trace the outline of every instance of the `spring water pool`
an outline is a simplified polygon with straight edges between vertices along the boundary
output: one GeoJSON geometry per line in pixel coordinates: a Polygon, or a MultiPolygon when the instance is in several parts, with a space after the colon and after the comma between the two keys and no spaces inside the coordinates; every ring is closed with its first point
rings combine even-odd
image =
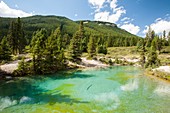
{"type": "Polygon", "coordinates": [[[166,113],[170,112],[170,84],[162,81],[144,76],[142,70],[138,68],[134,67],[126,66],[117,66],[111,67],[98,69],[80,70],[79,71],[73,70],[60,72],[56,74],[46,76],[42,76],[26,77],[15,80],[0,83],[0,112],[3,113],[166,113]]]}

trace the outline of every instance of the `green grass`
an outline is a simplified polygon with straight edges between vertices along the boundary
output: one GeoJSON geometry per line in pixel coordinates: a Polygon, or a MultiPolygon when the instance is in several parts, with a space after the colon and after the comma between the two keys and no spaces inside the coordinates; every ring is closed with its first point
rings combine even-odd
{"type": "Polygon", "coordinates": [[[138,52],[137,51],[137,47],[133,46],[134,47],[112,47],[108,48],[108,52],[107,56],[114,57],[139,57],[140,53],[138,52]]]}

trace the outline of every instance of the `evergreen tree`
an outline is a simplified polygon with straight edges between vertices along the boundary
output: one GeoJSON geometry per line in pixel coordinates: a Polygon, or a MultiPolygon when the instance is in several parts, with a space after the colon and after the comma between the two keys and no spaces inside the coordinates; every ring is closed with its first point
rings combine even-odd
{"type": "Polygon", "coordinates": [[[70,60],[77,62],[78,62],[82,59],[80,59],[82,53],[81,48],[81,35],[79,31],[77,32],[76,32],[71,40],[70,44],[69,49],[68,55],[70,60]]]}
{"type": "Polygon", "coordinates": [[[17,34],[16,32],[16,37],[18,41],[18,48],[17,46],[19,54],[23,52],[23,50],[25,47],[26,43],[26,39],[24,35],[23,25],[20,19],[20,18],[19,16],[16,23],[14,24],[16,24],[16,28],[17,34]]]}
{"type": "Polygon", "coordinates": [[[85,48],[87,48],[87,41],[85,37],[85,32],[84,28],[83,21],[80,21],[79,30],[78,30],[80,37],[80,42],[81,42],[80,46],[81,52],[85,51],[85,48]]]}
{"type": "Polygon", "coordinates": [[[146,45],[147,47],[151,47],[152,40],[153,40],[155,36],[155,33],[151,28],[150,26],[146,35],[146,41],[147,39],[146,45]]]}
{"type": "Polygon", "coordinates": [[[24,33],[21,21],[19,17],[18,18],[16,22],[12,21],[10,25],[8,38],[9,44],[12,51],[12,54],[16,55],[16,54],[20,53],[18,54],[22,53],[23,49],[24,49],[26,44],[26,40],[24,36],[24,33]]]}
{"type": "Polygon", "coordinates": [[[168,44],[170,47],[170,32],[169,32],[167,37],[168,39],[168,44]]]}
{"type": "Polygon", "coordinates": [[[162,48],[162,39],[159,38],[159,36],[156,36],[154,40],[155,40],[157,50],[160,52],[162,48]]]}
{"type": "Polygon", "coordinates": [[[166,31],[164,29],[163,33],[163,37],[162,42],[164,46],[168,46],[168,42],[166,38],[166,31]]]}
{"type": "Polygon", "coordinates": [[[53,33],[53,31],[46,41],[46,49],[45,54],[46,66],[47,68],[45,69],[51,70],[49,69],[57,70],[63,68],[64,64],[65,64],[65,60],[64,51],[62,47],[60,47],[61,42],[59,42],[59,41],[61,37],[59,33],[57,37],[56,33],[53,33]]]}
{"type": "Polygon", "coordinates": [[[14,75],[20,76],[24,76],[28,74],[28,68],[27,70],[28,67],[26,61],[25,63],[25,58],[23,56],[22,58],[18,65],[18,69],[13,72],[14,75]]]}
{"type": "Polygon", "coordinates": [[[145,55],[146,51],[145,43],[146,45],[145,40],[141,40],[141,47],[142,45],[141,52],[141,60],[140,61],[143,68],[146,62],[146,61],[145,55]]]}
{"type": "Polygon", "coordinates": [[[3,38],[0,44],[0,61],[5,60],[10,60],[11,58],[11,53],[8,41],[7,42],[7,37],[3,37],[3,38]]]}
{"type": "Polygon", "coordinates": [[[158,56],[156,50],[156,45],[155,40],[153,40],[151,45],[147,59],[147,62],[145,67],[149,67],[153,68],[159,66],[160,64],[160,59],[159,61],[158,56]]]}
{"type": "Polygon", "coordinates": [[[61,43],[63,42],[62,37],[61,31],[60,28],[57,28],[52,35],[53,35],[53,36],[56,40],[57,41],[56,45],[57,45],[59,50],[60,50],[65,47],[62,46],[65,46],[61,43]]]}
{"type": "Polygon", "coordinates": [[[64,49],[66,49],[70,43],[70,36],[68,34],[64,34],[63,37],[62,45],[64,49]]]}
{"type": "Polygon", "coordinates": [[[33,59],[32,57],[33,61],[33,69],[34,73],[38,74],[42,74],[44,70],[43,65],[44,67],[43,61],[43,57],[44,53],[43,55],[46,45],[45,46],[45,41],[47,38],[47,31],[44,29],[42,29],[34,33],[30,46],[30,52],[32,53],[33,59]]]}
{"type": "Polygon", "coordinates": [[[92,57],[96,56],[96,46],[97,48],[96,37],[94,36],[90,36],[90,37],[88,45],[88,50],[89,58],[94,58],[92,57]]]}
{"type": "Polygon", "coordinates": [[[45,51],[47,62],[48,60],[50,64],[51,62],[51,65],[54,61],[54,56],[56,56],[60,48],[58,44],[58,42],[56,34],[52,32],[50,36],[47,38],[46,43],[46,51],[45,51]]]}
{"type": "Polygon", "coordinates": [[[8,35],[9,33],[8,38],[9,45],[12,51],[12,54],[17,54],[17,43],[18,45],[16,37],[16,33],[15,30],[16,32],[15,28],[15,24],[13,20],[10,25],[9,31],[8,35]]]}
{"type": "Polygon", "coordinates": [[[163,34],[163,38],[166,38],[166,31],[164,29],[163,34]]]}

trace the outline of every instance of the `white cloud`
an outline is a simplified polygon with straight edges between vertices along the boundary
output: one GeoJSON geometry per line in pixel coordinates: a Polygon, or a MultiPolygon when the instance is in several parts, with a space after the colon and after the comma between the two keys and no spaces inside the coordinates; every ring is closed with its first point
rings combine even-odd
{"type": "Polygon", "coordinates": [[[158,18],[154,21],[156,22],[162,20],[162,18],[158,18]]]}
{"type": "Polygon", "coordinates": [[[110,12],[105,11],[103,12],[99,12],[95,13],[94,18],[94,20],[100,21],[104,21],[114,23],[116,23],[119,19],[123,13],[127,13],[123,10],[118,10],[116,13],[110,14],[110,12]]]}
{"type": "Polygon", "coordinates": [[[137,34],[139,33],[140,29],[140,27],[138,26],[133,25],[135,24],[130,23],[129,24],[125,24],[120,27],[120,28],[124,29],[129,32],[136,35],[137,34]]]}
{"type": "Polygon", "coordinates": [[[99,11],[103,6],[103,4],[107,1],[105,0],[88,0],[89,3],[95,8],[96,8],[96,11],[99,11]]]}
{"type": "MultiPolygon", "coordinates": [[[[151,29],[155,31],[156,34],[160,34],[163,33],[164,29],[167,33],[170,32],[170,20],[166,20],[158,18],[155,22],[150,25],[151,29]]],[[[145,26],[145,31],[144,29],[143,33],[147,33],[147,32],[149,28],[148,26],[145,26]]]]}
{"type": "Polygon", "coordinates": [[[123,21],[130,20],[130,18],[129,17],[125,17],[120,20],[123,21]]]}
{"type": "Polygon", "coordinates": [[[120,17],[127,12],[126,11],[122,6],[119,6],[118,8],[117,1],[118,0],[88,0],[91,5],[93,5],[94,9],[95,7],[94,20],[100,21],[104,21],[108,22],[115,23],[118,21],[119,21],[120,17]],[[109,10],[101,11],[99,10],[103,8],[104,8],[104,3],[108,3],[109,4],[109,8],[113,11],[112,12],[108,11],[109,10]]]}
{"type": "Polygon", "coordinates": [[[110,8],[114,10],[115,8],[116,10],[117,4],[117,0],[111,0],[110,4],[110,8]]]}
{"type": "Polygon", "coordinates": [[[0,17],[25,17],[34,15],[31,13],[27,13],[21,10],[13,9],[11,8],[6,4],[2,1],[0,1],[0,17]]]}
{"type": "Polygon", "coordinates": [[[110,13],[106,11],[104,12],[99,12],[94,15],[94,20],[103,21],[104,21],[108,20],[109,14],[110,13]]]}
{"type": "MultiPolygon", "coordinates": [[[[109,22],[113,23],[117,23],[120,19],[123,14],[126,14],[126,11],[123,6],[119,6],[118,4],[118,0],[88,0],[91,5],[92,5],[94,9],[95,7],[95,11],[93,15],[94,15],[94,20],[101,21],[109,22]],[[105,9],[105,11],[101,11],[101,9],[104,9],[104,3],[107,3],[108,7],[109,5],[110,11],[109,9],[105,9]]],[[[136,35],[137,34],[139,33],[140,29],[140,27],[139,26],[135,26],[135,25],[131,23],[134,20],[128,17],[124,17],[126,18],[121,19],[121,22],[123,22],[123,25],[118,24],[121,28],[126,30],[131,33],[136,35]]]]}

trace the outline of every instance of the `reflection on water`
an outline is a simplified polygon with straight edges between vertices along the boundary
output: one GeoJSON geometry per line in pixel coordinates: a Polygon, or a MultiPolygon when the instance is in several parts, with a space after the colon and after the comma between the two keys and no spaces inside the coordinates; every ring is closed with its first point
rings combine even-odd
{"type": "Polygon", "coordinates": [[[134,80],[131,80],[126,84],[122,86],[121,85],[121,90],[126,91],[133,91],[137,89],[138,89],[138,80],[136,79],[132,79],[134,80]]]}
{"type": "Polygon", "coordinates": [[[167,113],[167,111],[170,111],[169,105],[170,101],[170,85],[161,81],[155,80],[143,75],[141,70],[137,68],[133,67],[126,67],[119,66],[102,69],[94,69],[90,70],[78,71],[66,71],[44,77],[39,76],[23,78],[18,80],[14,80],[9,82],[0,82],[0,112],[5,113],[18,113],[22,112],[27,113],[34,113],[55,112],[59,112],[66,113],[64,112],[77,113],[89,113],[93,112],[100,113],[114,113],[112,112],[120,113],[124,112],[129,113],[144,113],[144,112],[148,113],[152,112],[157,113],[167,113]]]}

